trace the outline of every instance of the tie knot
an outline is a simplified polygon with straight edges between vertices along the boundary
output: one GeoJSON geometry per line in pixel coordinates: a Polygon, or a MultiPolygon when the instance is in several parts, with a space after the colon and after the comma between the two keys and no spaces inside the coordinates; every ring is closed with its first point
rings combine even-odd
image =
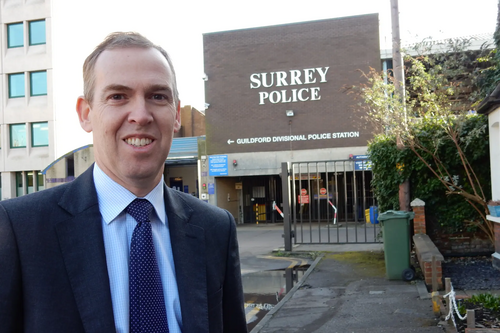
{"type": "Polygon", "coordinates": [[[144,222],[150,222],[150,215],[153,209],[153,205],[146,199],[136,199],[126,207],[126,212],[129,214],[139,223],[144,222]]]}

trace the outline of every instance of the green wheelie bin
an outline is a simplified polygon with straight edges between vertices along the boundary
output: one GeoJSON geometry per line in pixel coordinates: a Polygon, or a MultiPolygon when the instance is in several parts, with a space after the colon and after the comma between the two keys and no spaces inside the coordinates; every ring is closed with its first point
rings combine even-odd
{"type": "Polygon", "coordinates": [[[386,271],[386,277],[390,280],[402,279],[406,281],[410,281],[414,279],[415,275],[415,271],[410,264],[410,237],[409,232],[410,220],[414,218],[414,212],[397,211],[389,210],[379,215],[378,219],[381,224],[384,244],[384,251],[386,271]]]}

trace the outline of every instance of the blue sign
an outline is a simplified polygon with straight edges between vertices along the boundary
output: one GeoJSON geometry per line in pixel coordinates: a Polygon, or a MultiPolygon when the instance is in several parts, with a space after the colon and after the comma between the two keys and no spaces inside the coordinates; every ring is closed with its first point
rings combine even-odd
{"type": "Polygon", "coordinates": [[[370,157],[367,155],[354,155],[353,157],[355,165],[355,170],[371,170],[372,163],[368,158],[370,157]]]}
{"type": "Polygon", "coordinates": [[[227,155],[212,155],[214,156],[209,156],[209,175],[212,176],[227,176],[228,174],[228,164],[227,155]]]}
{"type": "Polygon", "coordinates": [[[208,194],[215,194],[215,184],[213,183],[208,183],[208,194]]]}

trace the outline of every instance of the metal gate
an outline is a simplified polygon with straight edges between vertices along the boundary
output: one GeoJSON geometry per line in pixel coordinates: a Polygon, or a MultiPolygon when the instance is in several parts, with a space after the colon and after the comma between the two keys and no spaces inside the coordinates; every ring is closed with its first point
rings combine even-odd
{"type": "Polygon", "coordinates": [[[375,217],[376,211],[376,202],[370,184],[372,177],[370,161],[365,158],[359,159],[329,161],[295,162],[290,165],[286,163],[282,164],[283,205],[285,216],[285,240],[289,236],[295,244],[370,243],[381,242],[380,227],[375,217]],[[287,199],[285,193],[290,194],[287,199]]]}

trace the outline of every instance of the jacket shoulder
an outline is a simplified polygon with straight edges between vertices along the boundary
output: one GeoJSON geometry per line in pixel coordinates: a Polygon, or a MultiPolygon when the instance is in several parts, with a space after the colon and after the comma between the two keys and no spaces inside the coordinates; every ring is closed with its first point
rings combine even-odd
{"type": "Polygon", "coordinates": [[[66,191],[70,184],[64,184],[59,186],[52,188],[14,198],[2,200],[0,203],[7,210],[15,208],[19,209],[25,207],[33,207],[33,205],[37,206],[41,205],[45,206],[51,203],[57,203],[61,197],[66,191]]]}
{"type": "Polygon", "coordinates": [[[94,184],[93,183],[92,170],[90,169],[71,182],[37,192],[10,199],[2,200],[0,204],[9,214],[18,214],[24,216],[35,214],[41,215],[46,214],[51,214],[54,210],[62,208],[71,214],[74,214],[92,205],[97,204],[97,197],[94,184]]]}
{"type": "Polygon", "coordinates": [[[234,222],[233,216],[226,210],[210,204],[199,199],[189,194],[167,188],[167,201],[172,204],[167,206],[167,209],[173,209],[175,214],[182,216],[183,215],[190,215],[190,220],[193,221],[197,220],[202,221],[207,221],[210,223],[223,223],[234,222]]]}

